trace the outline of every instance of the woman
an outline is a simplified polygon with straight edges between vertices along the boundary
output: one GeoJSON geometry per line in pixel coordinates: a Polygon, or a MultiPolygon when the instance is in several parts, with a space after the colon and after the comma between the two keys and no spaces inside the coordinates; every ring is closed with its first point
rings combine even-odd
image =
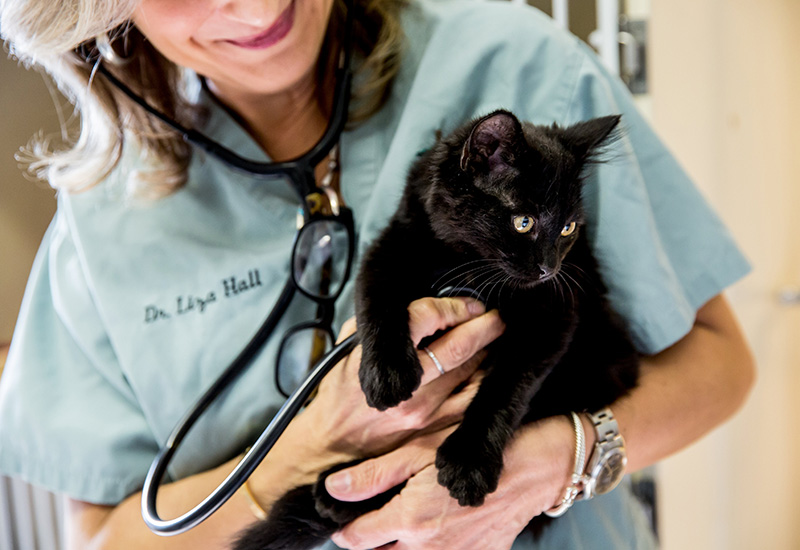
{"type": "MultiPolygon", "coordinates": [[[[334,537],[336,544],[353,549],[375,548],[398,540],[393,549],[498,549],[535,547],[520,532],[528,520],[559,503],[573,466],[575,439],[569,419],[555,417],[523,428],[508,450],[501,484],[481,508],[460,508],[436,482],[433,454],[474,392],[480,352],[504,328],[498,318],[467,299],[420,300],[410,307],[412,332],[420,339],[442,327],[457,327],[430,347],[447,373],[442,376],[425,353],[423,384],[409,403],[383,414],[367,408],[357,382],[358,349],[326,378],[316,399],[293,423],[244,488],[207,521],[182,536],[159,539],[139,521],[139,489],[152,457],[180,416],[243,346],[275,300],[286,277],[297,202],[285,180],[244,175],[187,146],[91,71],[98,58],[95,38],[108,32],[112,49],[101,63],[154,105],[249,158],[283,160],[303,154],[320,138],[329,120],[344,8],[338,0],[215,0],[71,1],[31,0],[2,4],[0,27],[17,57],[46,68],[80,108],[84,130],[74,149],[53,154],[40,151],[31,165],[59,189],[59,211],[37,257],[0,390],[0,470],[66,494],[69,547],[223,547],[285,491],[310,480],[329,465],[358,456],[378,456],[329,480],[329,491],[342,500],[360,500],[408,478],[405,490],[383,509],[358,519],[334,537]],[[467,389],[451,396],[452,390],[468,379],[467,389]]],[[[533,10],[500,3],[362,1],[357,2],[355,95],[351,107],[351,127],[341,136],[338,157],[317,167],[317,180],[331,177],[355,215],[361,249],[390,218],[412,157],[431,143],[434,133],[501,106],[535,122],[567,124],[603,114],[622,113],[626,133],[588,187],[589,229],[616,308],[623,314],[644,357],[640,387],[611,407],[627,443],[628,471],[636,471],[686,446],[734,413],[752,385],[753,362],[721,291],[748,270],[726,232],[639,116],[619,83],[606,75],[590,52],[533,10]]],[[[203,498],[226,474],[281,400],[274,386],[274,360],[280,333],[313,315],[313,305],[296,298],[264,350],[226,396],[208,412],[175,460],[158,506],[164,516],[175,516],[203,498]]],[[[625,483],[607,495],[577,504],[545,532],[540,547],[651,548],[656,544],[625,483]]],[[[352,282],[337,303],[339,324],[351,313],[352,282]]],[[[595,434],[582,414],[590,449],[595,434]]],[[[349,321],[340,334],[355,330],[349,321]]]]}

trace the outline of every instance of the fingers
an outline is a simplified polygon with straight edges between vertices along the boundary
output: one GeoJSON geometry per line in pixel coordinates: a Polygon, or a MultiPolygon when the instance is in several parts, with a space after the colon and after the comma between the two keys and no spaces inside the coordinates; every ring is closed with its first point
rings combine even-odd
{"type": "MultiPolygon", "coordinates": [[[[459,368],[472,357],[502,334],[505,327],[496,309],[489,312],[468,320],[457,326],[430,344],[427,348],[438,360],[440,365],[447,374],[459,368]]],[[[418,353],[423,370],[421,385],[443,376],[428,352],[423,350],[418,353]]],[[[466,379],[472,372],[462,373],[462,380],[456,382],[454,386],[466,379]]]]}
{"type": "Polygon", "coordinates": [[[481,302],[470,298],[456,297],[458,298],[422,298],[414,301],[408,306],[410,337],[416,346],[424,337],[432,335],[438,331],[460,324],[484,313],[486,309],[481,302]]]}
{"type": "Polygon", "coordinates": [[[337,338],[337,344],[344,340],[352,334],[356,332],[357,325],[355,317],[349,317],[343,324],[337,338]]]}
{"type": "Polygon", "coordinates": [[[405,445],[389,453],[363,462],[328,476],[325,481],[325,486],[330,495],[339,500],[351,502],[364,500],[384,492],[405,481],[424,468],[432,464],[435,458],[435,450],[455,428],[451,427],[434,433],[416,438],[405,445]]]}
{"type": "MultiPolygon", "coordinates": [[[[485,375],[484,371],[476,371],[469,378],[469,384],[462,388],[456,393],[450,393],[448,398],[442,402],[440,406],[427,417],[424,432],[430,432],[435,431],[458,422],[463,416],[465,411],[475,396],[485,375]]],[[[469,373],[476,368],[465,365],[460,369],[447,374],[453,377],[458,372],[469,373]]],[[[475,361],[476,365],[480,364],[486,356],[486,352],[479,352],[470,362],[475,361]]],[[[434,380],[428,387],[432,387],[440,381],[434,380]]],[[[456,387],[467,380],[466,376],[456,387]]]]}
{"type": "Polygon", "coordinates": [[[381,548],[393,548],[393,541],[399,540],[403,532],[396,519],[400,514],[397,495],[380,510],[367,513],[361,516],[354,522],[349,524],[332,536],[331,540],[338,546],[352,550],[367,550],[381,548]],[[388,518],[395,518],[394,522],[388,518]]]}
{"type": "MultiPolygon", "coordinates": [[[[432,335],[438,330],[442,330],[467,321],[484,313],[486,309],[481,302],[470,298],[461,297],[451,298],[432,298],[428,297],[413,301],[408,307],[411,339],[416,346],[424,337],[432,335]]],[[[343,340],[348,336],[356,331],[356,319],[352,316],[342,326],[337,342],[343,340]]]]}

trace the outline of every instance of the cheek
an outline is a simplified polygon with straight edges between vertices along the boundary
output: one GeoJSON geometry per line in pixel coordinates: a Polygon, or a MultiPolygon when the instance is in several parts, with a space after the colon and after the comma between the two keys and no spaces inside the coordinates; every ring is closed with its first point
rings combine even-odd
{"type": "Polygon", "coordinates": [[[194,31],[201,23],[203,19],[204,7],[207,2],[203,0],[172,0],[168,1],[158,0],[142,0],[133,15],[133,23],[150,39],[156,41],[160,38],[168,37],[177,42],[191,37],[194,31]]]}
{"type": "Polygon", "coordinates": [[[179,65],[190,66],[193,54],[192,37],[195,31],[202,23],[206,0],[199,0],[195,2],[188,0],[143,0],[137,8],[132,18],[134,23],[151,44],[166,57],[179,65]]]}
{"type": "Polygon", "coordinates": [[[297,11],[294,30],[296,34],[292,39],[293,45],[292,49],[305,52],[307,57],[310,52],[315,60],[318,55],[325,36],[329,23],[333,4],[333,0],[295,0],[297,11]]]}

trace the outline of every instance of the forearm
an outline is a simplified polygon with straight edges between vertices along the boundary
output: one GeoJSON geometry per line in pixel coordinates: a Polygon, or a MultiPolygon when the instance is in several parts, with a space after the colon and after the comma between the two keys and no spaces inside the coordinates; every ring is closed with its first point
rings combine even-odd
{"type": "MultiPolygon", "coordinates": [[[[406,489],[381,510],[356,520],[334,536],[334,542],[347,548],[372,548],[393,540],[401,540],[409,547],[444,548],[475,548],[475,540],[496,542],[496,548],[508,548],[528,521],[559,502],[570,479],[575,451],[575,438],[571,423],[566,417],[560,415],[522,426],[504,453],[504,467],[497,490],[489,494],[481,508],[460,507],[436,481],[436,470],[433,464],[437,446],[447,432],[429,440],[419,439],[414,443],[338,474],[350,480],[342,489],[331,478],[326,486],[334,497],[344,500],[364,500],[407,478],[406,489]],[[419,451],[423,443],[427,443],[427,450],[419,451]]],[[[645,360],[640,385],[628,396],[611,405],[627,442],[630,471],[638,470],[682,448],[706,433],[732,414],[742,403],[753,381],[753,361],[724,298],[717,296],[701,309],[691,333],[664,352],[645,360]]],[[[587,445],[590,449],[596,439],[584,415],[587,445]]]]}
{"type": "MultiPolygon", "coordinates": [[[[610,404],[626,442],[628,461],[627,472],[633,472],[650,465],[682,449],[707,433],[727,419],[741,406],[754,380],[754,367],[752,357],[734,317],[722,295],[711,300],[699,310],[694,327],[684,338],[659,354],[643,358],[639,385],[628,395],[610,404]]],[[[575,445],[572,427],[566,420],[553,418],[521,429],[508,454],[506,467],[513,465],[515,456],[529,457],[536,447],[538,457],[553,452],[548,482],[537,489],[556,493],[559,501],[573,469],[575,445]],[[550,438],[546,449],[541,445],[550,438]]],[[[584,426],[587,452],[584,459],[584,471],[590,458],[596,437],[587,415],[579,415],[584,426]]],[[[521,472],[528,470],[538,474],[543,466],[540,461],[522,460],[517,462],[521,472]]]]}
{"type": "MultiPolygon", "coordinates": [[[[227,548],[235,533],[253,521],[255,517],[249,509],[246,497],[240,490],[216,513],[197,527],[185,533],[171,537],[161,537],[151,532],[141,518],[141,495],[136,493],[114,507],[99,506],[75,501],[68,501],[66,512],[69,519],[67,523],[68,549],[126,549],[145,548],[152,549],[211,548],[227,548]]],[[[232,461],[216,468],[164,486],[159,490],[158,507],[161,517],[172,518],[185,512],[205,498],[224,478],[233,468],[236,463],[232,461]]]]}
{"type": "MultiPolygon", "coordinates": [[[[699,310],[694,328],[679,342],[659,354],[643,359],[640,383],[635,390],[611,406],[625,439],[628,455],[628,471],[632,472],[652,464],[682,449],[707,433],[731,416],[742,404],[754,381],[755,373],[752,356],[726,300],[720,295],[711,300],[699,310]]],[[[587,445],[593,444],[594,435],[584,417],[584,425],[590,438],[587,445]]]]}
{"type": "MultiPolygon", "coordinates": [[[[75,501],[67,501],[67,529],[68,549],[136,549],[229,548],[237,533],[257,519],[251,510],[249,498],[241,488],[216,512],[196,527],[180,535],[165,537],[157,536],[149,530],[141,518],[141,495],[137,492],[116,506],[101,506],[75,501]]],[[[339,456],[314,447],[306,427],[300,421],[301,415],[290,427],[250,478],[249,484],[261,507],[268,510],[273,501],[295,486],[312,482],[321,469],[339,461],[339,456]]],[[[172,518],[183,514],[207,497],[233,469],[241,456],[218,467],[163,486],[159,489],[158,508],[161,517],[172,518]]]]}

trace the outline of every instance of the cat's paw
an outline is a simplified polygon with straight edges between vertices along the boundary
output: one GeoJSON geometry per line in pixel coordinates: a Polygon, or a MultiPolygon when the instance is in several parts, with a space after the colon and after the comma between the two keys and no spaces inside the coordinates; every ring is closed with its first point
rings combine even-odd
{"type": "Polygon", "coordinates": [[[419,386],[423,371],[415,350],[407,351],[401,354],[382,354],[386,359],[380,360],[376,354],[365,350],[362,355],[359,377],[368,405],[382,411],[398,405],[402,402],[410,399],[413,393],[419,386]]]}
{"type": "Polygon", "coordinates": [[[448,489],[451,496],[458,501],[461,506],[479,506],[483,504],[486,495],[496,490],[502,467],[502,454],[494,452],[485,444],[478,443],[458,430],[447,438],[437,451],[436,462],[439,483],[448,489]]]}
{"type": "Polygon", "coordinates": [[[350,502],[340,501],[331,496],[325,487],[325,479],[332,473],[360,463],[360,460],[350,462],[337,465],[320,475],[313,489],[314,506],[320,517],[335,524],[337,529],[349,523],[359,517],[369,512],[381,508],[400,492],[405,485],[403,482],[385,492],[365,500],[350,502]]]}
{"type": "Polygon", "coordinates": [[[349,503],[337,500],[327,492],[324,481],[330,472],[326,472],[319,477],[313,488],[314,505],[317,512],[322,518],[326,518],[334,521],[341,525],[351,521],[353,518],[350,508],[349,503]]]}

